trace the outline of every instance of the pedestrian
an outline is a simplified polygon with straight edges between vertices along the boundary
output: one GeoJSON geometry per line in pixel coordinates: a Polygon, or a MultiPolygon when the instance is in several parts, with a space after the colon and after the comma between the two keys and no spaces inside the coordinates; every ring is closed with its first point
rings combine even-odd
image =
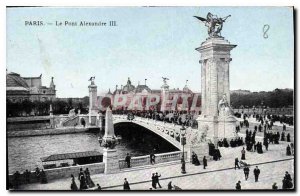
{"type": "Polygon", "coordinates": [[[285,141],[285,133],[283,131],[281,134],[281,141],[285,141]]]}
{"type": "Polygon", "coordinates": [[[207,166],[207,160],[205,156],[203,158],[203,166],[205,170],[207,166]]]}
{"type": "Polygon", "coordinates": [[[156,180],[155,173],[152,173],[152,186],[155,190],[156,188],[156,180]]]}
{"type": "Polygon", "coordinates": [[[16,171],[13,175],[13,180],[14,178],[13,183],[13,185],[14,189],[18,189],[18,188],[20,184],[20,179],[21,173],[20,175],[19,171],[16,171]]]}
{"type": "Polygon", "coordinates": [[[125,177],[123,187],[124,190],[130,190],[130,186],[129,183],[125,177]]]}
{"type": "Polygon", "coordinates": [[[168,190],[172,190],[173,189],[172,182],[171,180],[168,184],[168,190]]]}
{"type": "Polygon", "coordinates": [[[42,169],[41,174],[41,182],[42,184],[46,184],[47,183],[47,179],[45,171],[42,169]]]}
{"type": "Polygon", "coordinates": [[[287,156],[291,156],[292,155],[291,151],[291,147],[288,145],[286,149],[286,154],[287,156]]]}
{"type": "MultiPolygon", "coordinates": [[[[221,156],[222,157],[219,149],[217,149],[219,148],[215,149],[215,153],[214,156],[215,154],[215,159],[220,160],[221,156]]],[[[200,162],[199,163],[200,165],[200,162]]]]}
{"type": "Polygon", "coordinates": [[[200,162],[198,158],[196,153],[192,152],[192,164],[196,165],[194,166],[199,166],[200,164],[200,162]]]}
{"type": "Polygon", "coordinates": [[[248,180],[250,170],[248,166],[245,166],[243,170],[244,170],[245,179],[247,182],[247,178],[248,180]]]}
{"type": "Polygon", "coordinates": [[[287,142],[291,142],[290,137],[290,133],[288,133],[287,136],[287,142]]]}
{"type": "Polygon", "coordinates": [[[275,181],[274,184],[272,186],[272,190],[277,190],[278,188],[277,183],[275,181]]]}
{"type": "Polygon", "coordinates": [[[156,185],[157,183],[159,187],[162,188],[162,187],[159,182],[159,177],[160,177],[162,176],[157,174],[159,173],[156,172],[155,179],[156,185]]]}
{"type": "Polygon", "coordinates": [[[72,177],[71,181],[72,179],[71,184],[71,188],[70,186],[71,190],[75,191],[73,190],[78,190],[78,188],[76,184],[75,179],[73,174],[71,174],[71,179],[72,177]]]}
{"type": "Polygon", "coordinates": [[[130,163],[131,161],[131,157],[128,152],[127,155],[125,159],[126,164],[127,162],[127,167],[130,168],[131,167],[130,163]]]}
{"type": "Polygon", "coordinates": [[[294,155],[294,144],[292,143],[290,144],[291,150],[292,155],[294,155]]]}
{"type": "Polygon", "coordinates": [[[240,169],[239,162],[238,158],[235,158],[235,170],[237,166],[239,170],[240,169]]]}
{"type": "Polygon", "coordinates": [[[244,146],[241,152],[241,160],[246,160],[245,156],[246,150],[245,152],[244,146]]]}
{"type": "Polygon", "coordinates": [[[151,153],[150,156],[150,162],[151,164],[155,164],[155,157],[154,153],[151,153]]]}
{"type": "Polygon", "coordinates": [[[36,166],[35,173],[36,178],[39,182],[40,178],[40,169],[37,167],[36,166]]]}
{"type": "Polygon", "coordinates": [[[86,183],[86,180],[84,175],[83,170],[84,169],[80,168],[80,172],[79,173],[78,178],[80,182],[80,190],[88,189],[88,187],[86,183]]]}
{"type": "Polygon", "coordinates": [[[86,181],[86,182],[89,188],[91,188],[95,187],[95,185],[90,176],[90,173],[88,168],[86,168],[85,172],[84,170],[86,181]]]}
{"type": "Polygon", "coordinates": [[[25,173],[24,171],[25,181],[26,183],[30,183],[30,179],[31,173],[30,171],[26,169],[25,173]]]}
{"type": "Polygon", "coordinates": [[[97,190],[102,190],[101,186],[98,184],[97,185],[96,191],[97,190]]]}
{"type": "Polygon", "coordinates": [[[264,142],[263,145],[265,146],[266,150],[267,151],[268,151],[268,147],[269,141],[268,143],[268,138],[264,138],[264,142]]]}
{"type": "Polygon", "coordinates": [[[260,168],[259,170],[257,165],[256,167],[253,172],[254,172],[255,180],[255,182],[258,182],[258,178],[260,173],[260,168]]]}
{"type": "Polygon", "coordinates": [[[236,190],[241,190],[241,181],[238,181],[236,184],[236,190]]]}

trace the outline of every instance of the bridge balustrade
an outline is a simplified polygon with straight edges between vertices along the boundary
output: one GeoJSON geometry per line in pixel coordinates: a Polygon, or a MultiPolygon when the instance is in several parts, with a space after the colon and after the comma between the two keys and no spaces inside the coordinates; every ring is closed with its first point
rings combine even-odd
{"type": "MultiPolygon", "coordinates": [[[[177,161],[181,160],[182,155],[182,151],[175,151],[177,152],[172,152],[157,154],[155,154],[155,164],[162,163],[170,162],[173,161],[177,161]]],[[[144,156],[132,157],[130,163],[131,167],[136,167],[141,166],[150,165],[150,155],[148,155],[144,156]]],[[[126,168],[127,168],[127,164],[125,160],[121,159],[119,161],[119,166],[120,170],[126,168]]],[[[187,157],[187,152],[184,152],[185,156],[185,160],[187,157]]]]}

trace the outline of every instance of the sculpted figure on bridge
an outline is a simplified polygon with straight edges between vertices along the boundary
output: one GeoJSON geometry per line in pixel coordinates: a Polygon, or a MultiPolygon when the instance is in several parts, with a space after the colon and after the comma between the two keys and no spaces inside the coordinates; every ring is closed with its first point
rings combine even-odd
{"type": "Polygon", "coordinates": [[[91,81],[91,85],[94,85],[95,76],[91,77],[90,78],[88,81],[91,81]]]}
{"type": "Polygon", "coordinates": [[[170,80],[168,78],[164,77],[162,77],[164,84],[165,85],[167,85],[167,80],[170,80]]]}
{"type": "Polygon", "coordinates": [[[204,125],[205,126],[202,126],[200,130],[202,131],[200,133],[199,130],[191,129],[187,129],[187,140],[191,145],[195,145],[205,142],[207,142],[207,135],[208,127],[204,125]]]}
{"type": "Polygon", "coordinates": [[[221,18],[216,15],[214,15],[209,12],[206,18],[204,18],[197,16],[193,16],[204,23],[208,28],[208,33],[209,37],[220,37],[221,35],[221,31],[223,27],[223,23],[225,22],[227,18],[231,16],[232,15],[229,15],[223,18],[221,18]]]}
{"type": "Polygon", "coordinates": [[[226,98],[226,95],[224,94],[222,99],[219,102],[219,116],[225,117],[223,116],[228,116],[232,115],[233,112],[232,111],[226,98]]]}

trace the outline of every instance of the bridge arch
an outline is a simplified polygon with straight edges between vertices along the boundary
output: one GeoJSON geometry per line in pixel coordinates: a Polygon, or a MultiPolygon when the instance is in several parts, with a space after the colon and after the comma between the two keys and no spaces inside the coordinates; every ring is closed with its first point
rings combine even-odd
{"type": "Polygon", "coordinates": [[[126,116],[115,116],[114,114],[114,118],[113,122],[115,126],[116,125],[123,123],[131,123],[140,126],[144,128],[165,140],[166,141],[171,144],[178,149],[181,150],[182,147],[180,141],[180,132],[179,128],[169,124],[164,124],[163,122],[159,122],[149,119],[136,118],[132,120],[128,120],[126,116]]]}

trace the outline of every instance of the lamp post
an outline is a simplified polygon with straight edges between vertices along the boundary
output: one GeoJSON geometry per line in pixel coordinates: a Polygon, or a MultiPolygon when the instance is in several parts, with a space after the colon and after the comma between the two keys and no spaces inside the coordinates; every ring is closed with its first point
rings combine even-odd
{"type": "Polygon", "coordinates": [[[182,128],[180,129],[181,137],[181,141],[183,148],[182,159],[181,161],[182,165],[181,169],[181,173],[184,174],[186,173],[185,167],[185,163],[184,150],[184,146],[186,143],[186,136],[185,138],[186,133],[186,129],[182,123],[182,128]]]}

